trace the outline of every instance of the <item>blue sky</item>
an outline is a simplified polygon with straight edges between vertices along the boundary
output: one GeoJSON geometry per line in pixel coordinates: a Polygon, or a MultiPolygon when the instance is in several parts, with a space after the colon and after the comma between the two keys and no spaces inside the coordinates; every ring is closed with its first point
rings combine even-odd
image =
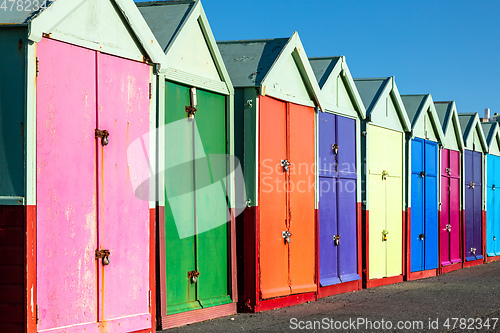
{"type": "Polygon", "coordinates": [[[345,55],[353,77],[372,77],[395,76],[400,94],[412,94],[431,93],[435,101],[456,100],[458,112],[480,112],[481,117],[484,108],[490,107],[492,114],[500,111],[500,1],[490,0],[475,1],[457,0],[423,0],[419,1],[393,0],[354,1],[320,0],[299,1],[295,0],[251,0],[247,1],[213,0],[201,0],[216,40],[253,39],[287,37],[297,30],[309,57],[345,55]]]}

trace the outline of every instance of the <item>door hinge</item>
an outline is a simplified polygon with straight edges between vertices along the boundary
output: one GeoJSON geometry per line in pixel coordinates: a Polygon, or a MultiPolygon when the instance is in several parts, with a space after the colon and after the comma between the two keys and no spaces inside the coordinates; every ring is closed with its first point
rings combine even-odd
{"type": "Polygon", "coordinates": [[[39,57],[36,57],[36,75],[38,78],[39,74],[39,57]]]}
{"type": "Polygon", "coordinates": [[[151,308],[152,304],[152,295],[151,290],[149,290],[148,297],[149,297],[148,300],[148,307],[151,308]]]}
{"type": "Polygon", "coordinates": [[[151,101],[152,97],[152,84],[150,81],[149,86],[149,98],[151,101]]]}
{"type": "Polygon", "coordinates": [[[37,303],[36,308],[36,315],[35,313],[36,319],[35,317],[36,321],[36,324],[40,323],[39,322],[39,306],[37,303]]]}

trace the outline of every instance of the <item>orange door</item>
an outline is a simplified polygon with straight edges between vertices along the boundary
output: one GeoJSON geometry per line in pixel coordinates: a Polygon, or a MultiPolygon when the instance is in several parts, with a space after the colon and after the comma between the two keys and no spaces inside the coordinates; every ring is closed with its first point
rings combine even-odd
{"type": "Polygon", "coordinates": [[[260,153],[259,162],[259,241],[260,289],[262,298],[268,298],[286,295],[290,294],[288,267],[288,247],[282,236],[282,232],[287,230],[287,192],[285,187],[287,174],[282,171],[281,160],[286,158],[287,153],[286,146],[286,103],[267,97],[260,97],[259,128],[259,149],[260,153]]]}
{"type": "Polygon", "coordinates": [[[316,285],[314,280],[315,266],[315,189],[314,185],[315,179],[315,158],[314,119],[315,113],[313,108],[288,103],[288,133],[290,170],[289,175],[289,207],[290,211],[288,225],[292,234],[289,246],[290,285],[292,294],[308,292],[316,290],[316,285]]]}

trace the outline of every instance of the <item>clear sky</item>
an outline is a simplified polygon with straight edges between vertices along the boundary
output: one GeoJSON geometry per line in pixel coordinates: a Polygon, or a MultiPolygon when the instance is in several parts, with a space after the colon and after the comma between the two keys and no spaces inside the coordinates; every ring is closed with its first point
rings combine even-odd
{"type": "Polygon", "coordinates": [[[286,37],[298,31],[308,57],[345,55],[353,77],[372,77],[395,76],[400,94],[418,94],[431,93],[435,101],[456,100],[458,112],[479,112],[481,117],[485,108],[490,108],[492,114],[500,111],[500,0],[467,1],[463,0],[363,0],[310,0],[306,1],[290,0],[201,0],[216,40],[232,40],[286,37]]]}

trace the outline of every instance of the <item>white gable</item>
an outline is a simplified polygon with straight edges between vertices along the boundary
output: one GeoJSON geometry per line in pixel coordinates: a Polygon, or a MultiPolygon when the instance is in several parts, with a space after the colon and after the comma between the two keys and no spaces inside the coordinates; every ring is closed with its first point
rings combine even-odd
{"type": "Polygon", "coordinates": [[[266,84],[264,94],[272,96],[280,99],[289,100],[295,103],[310,106],[314,106],[314,102],[312,100],[292,54],[288,54],[286,60],[286,61],[281,62],[281,66],[274,68],[269,73],[265,80],[266,84]]]}
{"type": "Polygon", "coordinates": [[[199,75],[200,76],[215,81],[222,81],[202,30],[199,24],[193,24],[192,26],[183,26],[182,38],[177,38],[167,53],[167,67],[199,75]]]}
{"type": "Polygon", "coordinates": [[[138,41],[135,40],[127,24],[120,11],[112,1],[92,0],[84,0],[80,6],[75,6],[69,14],[65,18],[49,31],[52,38],[57,39],[71,43],[75,43],[92,48],[97,48],[105,52],[110,52],[130,58],[142,61],[144,53],[138,41]]]}

